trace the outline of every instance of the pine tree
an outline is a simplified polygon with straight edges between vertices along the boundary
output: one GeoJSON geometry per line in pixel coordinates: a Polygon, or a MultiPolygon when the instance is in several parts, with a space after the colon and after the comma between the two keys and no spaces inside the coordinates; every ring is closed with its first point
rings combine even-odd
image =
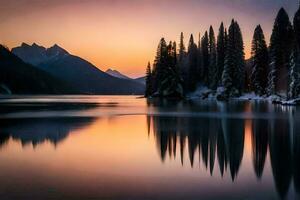
{"type": "Polygon", "coordinates": [[[198,54],[197,61],[197,81],[199,82],[203,81],[202,80],[203,69],[202,64],[203,66],[202,58],[201,43],[201,36],[199,32],[198,41],[198,47],[197,51],[198,49],[197,56],[198,54]]]}
{"type": "Polygon", "coordinates": [[[152,75],[150,62],[149,61],[146,69],[146,83],[145,96],[147,97],[151,96],[153,92],[152,87],[152,75]]]}
{"type": "Polygon", "coordinates": [[[229,96],[231,93],[233,89],[233,77],[234,59],[234,46],[232,41],[233,39],[233,29],[232,31],[234,24],[233,20],[229,28],[229,33],[232,33],[230,34],[228,36],[226,31],[226,49],[224,65],[224,69],[222,75],[222,84],[224,87],[224,91],[226,96],[229,96]]]}
{"type": "Polygon", "coordinates": [[[171,41],[170,42],[167,48],[168,49],[166,70],[164,79],[162,81],[160,92],[161,96],[170,97],[183,97],[183,93],[184,93],[182,85],[182,80],[181,80],[179,72],[177,68],[177,61],[176,56],[177,58],[176,47],[176,43],[171,41]]]}
{"type": "Polygon", "coordinates": [[[218,85],[222,84],[221,83],[221,79],[224,68],[225,61],[226,45],[226,38],[227,32],[225,36],[225,31],[223,22],[222,22],[219,29],[219,32],[217,40],[217,75],[216,79],[218,80],[218,85]]]}
{"type": "Polygon", "coordinates": [[[198,77],[197,76],[197,61],[198,63],[197,59],[198,55],[197,56],[198,49],[197,51],[197,46],[194,42],[194,39],[192,34],[191,34],[189,42],[188,51],[188,90],[189,92],[195,90],[197,82],[198,77]]]}
{"type": "Polygon", "coordinates": [[[226,27],[225,30],[225,55],[226,57],[226,53],[228,41],[228,33],[226,27]]]}
{"type": "Polygon", "coordinates": [[[243,39],[242,35],[241,30],[238,23],[235,20],[235,42],[236,40],[235,47],[235,66],[236,66],[234,71],[235,79],[234,78],[235,85],[239,92],[239,96],[243,91],[244,93],[246,75],[245,66],[245,61],[244,46],[243,39]]]}
{"type": "Polygon", "coordinates": [[[288,15],[285,10],[281,8],[275,20],[271,37],[270,44],[270,62],[269,66],[270,70],[268,84],[268,94],[270,95],[277,94],[287,96],[288,88],[289,84],[287,79],[289,71],[289,61],[292,49],[293,37],[293,29],[289,19],[288,15]]]}
{"type": "Polygon", "coordinates": [[[186,49],[184,43],[184,36],[182,32],[181,31],[179,46],[179,51],[178,58],[177,67],[179,71],[180,76],[183,82],[184,90],[187,90],[188,86],[188,71],[187,56],[186,49]]]}
{"type": "Polygon", "coordinates": [[[202,70],[201,79],[204,84],[208,86],[208,76],[209,58],[209,40],[207,30],[201,40],[201,44],[202,60],[202,70]]]}
{"type": "Polygon", "coordinates": [[[266,78],[268,74],[268,50],[263,31],[260,25],[258,25],[255,30],[254,33],[252,43],[251,58],[252,66],[252,70],[250,80],[251,78],[250,86],[251,84],[251,88],[256,94],[260,95],[264,95],[266,93],[266,89],[267,83],[266,78]]]}
{"type": "Polygon", "coordinates": [[[217,55],[216,48],[216,43],[214,31],[212,26],[210,26],[209,33],[209,77],[208,79],[209,87],[214,90],[216,89],[218,84],[217,75],[217,63],[216,59],[217,55]]]}
{"type": "Polygon", "coordinates": [[[177,69],[176,47],[176,43],[171,41],[167,46],[163,37],[159,44],[156,57],[154,63],[154,68],[152,73],[152,77],[153,83],[152,82],[153,92],[152,92],[154,96],[167,97],[183,97],[183,93],[182,82],[179,73],[177,69]]]}
{"type": "Polygon", "coordinates": [[[290,78],[288,98],[291,99],[298,98],[300,95],[300,6],[294,17],[293,23],[294,27],[294,33],[295,37],[294,40],[295,42],[293,46],[293,50],[291,54],[289,63],[290,73],[289,78],[290,78]]]}
{"type": "Polygon", "coordinates": [[[172,45],[172,52],[173,56],[174,60],[173,58],[174,66],[178,67],[176,66],[178,66],[177,63],[177,45],[175,41],[174,41],[172,45]]]}
{"type": "Polygon", "coordinates": [[[291,99],[299,98],[300,94],[300,58],[299,49],[296,44],[295,46],[294,44],[294,48],[291,55],[290,60],[289,66],[290,68],[290,82],[289,87],[288,98],[291,99]]]}
{"type": "Polygon", "coordinates": [[[300,48],[300,1],[299,3],[299,7],[294,17],[293,23],[294,27],[295,34],[296,38],[295,39],[299,48],[300,48]]]}
{"type": "Polygon", "coordinates": [[[243,91],[245,78],[245,70],[244,51],[242,35],[238,24],[236,21],[232,20],[229,30],[225,60],[225,64],[224,69],[222,76],[222,82],[225,89],[225,95],[228,96],[236,96],[240,95],[243,91]]]}
{"type": "Polygon", "coordinates": [[[179,51],[179,62],[183,62],[185,57],[186,51],[184,43],[184,36],[182,31],[180,36],[179,51]]]}
{"type": "Polygon", "coordinates": [[[165,77],[166,75],[166,71],[165,69],[167,65],[167,59],[168,51],[166,43],[164,38],[162,38],[158,46],[156,56],[154,62],[152,77],[153,77],[153,85],[152,83],[153,88],[153,92],[157,94],[158,92],[159,94],[159,89],[161,86],[162,81],[165,77]]]}

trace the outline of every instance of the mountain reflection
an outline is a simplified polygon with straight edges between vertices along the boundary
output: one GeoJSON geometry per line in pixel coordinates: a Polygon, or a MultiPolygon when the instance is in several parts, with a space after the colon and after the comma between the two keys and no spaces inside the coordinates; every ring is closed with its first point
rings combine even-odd
{"type": "MultiPolygon", "coordinates": [[[[194,165],[195,156],[199,156],[200,166],[202,163],[212,176],[217,168],[223,178],[224,173],[229,173],[233,182],[237,178],[243,157],[245,137],[248,131],[251,135],[251,139],[252,159],[254,171],[258,180],[262,178],[268,151],[274,180],[277,192],[281,198],[285,198],[292,183],[296,191],[300,193],[300,131],[300,120],[299,113],[289,110],[276,109],[271,110],[265,105],[252,103],[254,104],[244,104],[243,108],[245,112],[250,112],[254,111],[259,112],[275,112],[278,114],[285,114],[289,117],[269,118],[255,118],[247,119],[222,117],[222,112],[236,112],[229,107],[231,106],[217,105],[207,107],[208,110],[218,110],[221,116],[213,117],[192,117],[152,116],[147,121],[151,121],[153,130],[162,161],[166,159],[167,156],[176,158],[176,148],[179,148],[181,162],[183,165],[186,151],[192,168],[194,165]]],[[[177,107],[180,109],[181,105],[177,107]]]]}
{"type": "Polygon", "coordinates": [[[21,141],[23,147],[24,146],[31,143],[34,147],[46,141],[48,141],[54,145],[57,145],[66,138],[67,138],[71,131],[82,128],[90,124],[94,121],[94,118],[43,118],[39,119],[0,119],[0,147],[7,143],[10,138],[21,141]]]}

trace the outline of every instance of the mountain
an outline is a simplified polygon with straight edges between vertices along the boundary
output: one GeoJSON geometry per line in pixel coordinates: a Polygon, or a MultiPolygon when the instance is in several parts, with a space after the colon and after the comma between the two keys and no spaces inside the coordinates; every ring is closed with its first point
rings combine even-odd
{"type": "Polygon", "coordinates": [[[18,57],[11,52],[6,48],[0,44],[0,94],[55,94],[72,93],[75,91],[70,88],[72,88],[62,81],[50,75],[44,71],[24,62],[18,57]]]}
{"type": "Polygon", "coordinates": [[[105,72],[108,74],[115,77],[123,79],[132,80],[139,83],[140,84],[145,85],[145,76],[143,77],[141,77],[133,79],[123,74],[116,70],[109,69],[105,72]]]}
{"type": "Polygon", "coordinates": [[[63,80],[81,93],[90,94],[97,94],[112,95],[119,94],[123,95],[130,94],[144,94],[144,85],[129,79],[121,79],[110,75],[102,71],[92,64],[82,58],[72,55],[62,48],[57,45],[47,48],[40,46],[36,44],[30,45],[24,43],[20,46],[12,49],[12,52],[26,62],[31,64],[44,71],[61,80],[63,80]]]}
{"type": "Polygon", "coordinates": [[[141,77],[134,79],[133,80],[142,84],[145,85],[146,83],[145,84],[146,79],[145,78],[147,77],[144,76],[142,77],[141,77]]]}
{"type": "Polygon", "coordinates": [[[129,80],[132,78],[130,78],[116,70],[109,69],[104,72],[110,75],[121,79],[125,79],[129,80]]]}

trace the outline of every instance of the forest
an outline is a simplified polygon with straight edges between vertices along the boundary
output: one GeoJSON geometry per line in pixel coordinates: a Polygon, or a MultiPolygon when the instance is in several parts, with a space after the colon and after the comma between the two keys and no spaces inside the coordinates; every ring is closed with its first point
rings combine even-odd
{"type": "Polygon", "coordinates": [[[152,97],[175,98],[183,98],[192,93],[199,87],[205,87],[219,100],[224,100],[234,97],[238,97],[246,93],[254,93],[258,96],[265,97],[276,97],[289,100],[298,98],[300,95],[300,9],[295,13],[292,24],[285,9],[281,8],[276,16],[269,44],[267,44],[262,27],[259,25],[255,28],[251,46],[251,57],[248,61],[245,58],[243,37],[241,29],[237,21],[233,19],[229,27],[225,27],[223,21],[220,25],[217,36],[212,26],[207,30],[201,38],[199,33],[199,40],[196,44],[193,34],[191,34],[187,48],[184,43],[184,34],[181,32],[178,48],[175,41],[166,42],[164,38],[160,40],[153,65],[149,62],[146,71],[146,82],[145,97],[152,97]]]}

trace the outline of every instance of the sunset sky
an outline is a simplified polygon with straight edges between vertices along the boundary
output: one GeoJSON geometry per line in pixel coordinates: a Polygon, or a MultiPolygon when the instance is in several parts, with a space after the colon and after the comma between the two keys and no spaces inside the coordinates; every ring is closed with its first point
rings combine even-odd
{"type": "Polygon", "coordinates": [[[145,66],[148,61],[153,61],[159,38],[164,37],[168,40],[178,40],[181,30],[185,33],[186,44],[191,33],[198,35],[198,32],[203,33],[212,24],[216,33],[222,20],[228,26],[232,17],[236,19],[241,26],[244,38],[246,57],[249,57],[251,39],[256,25],[261,24],[268,40],[277,11],[282,6],[286,9],[292,18],[298,6],[298,0],[8,0],[0,0],[0,42],[11,48],[19,45],[23,42],[30,44],[35,42],[48,48],[56,43],[72,53],[90,61],[102,70],[113,68],[133,77],[137,77],[144,74],[145,66]]]}

